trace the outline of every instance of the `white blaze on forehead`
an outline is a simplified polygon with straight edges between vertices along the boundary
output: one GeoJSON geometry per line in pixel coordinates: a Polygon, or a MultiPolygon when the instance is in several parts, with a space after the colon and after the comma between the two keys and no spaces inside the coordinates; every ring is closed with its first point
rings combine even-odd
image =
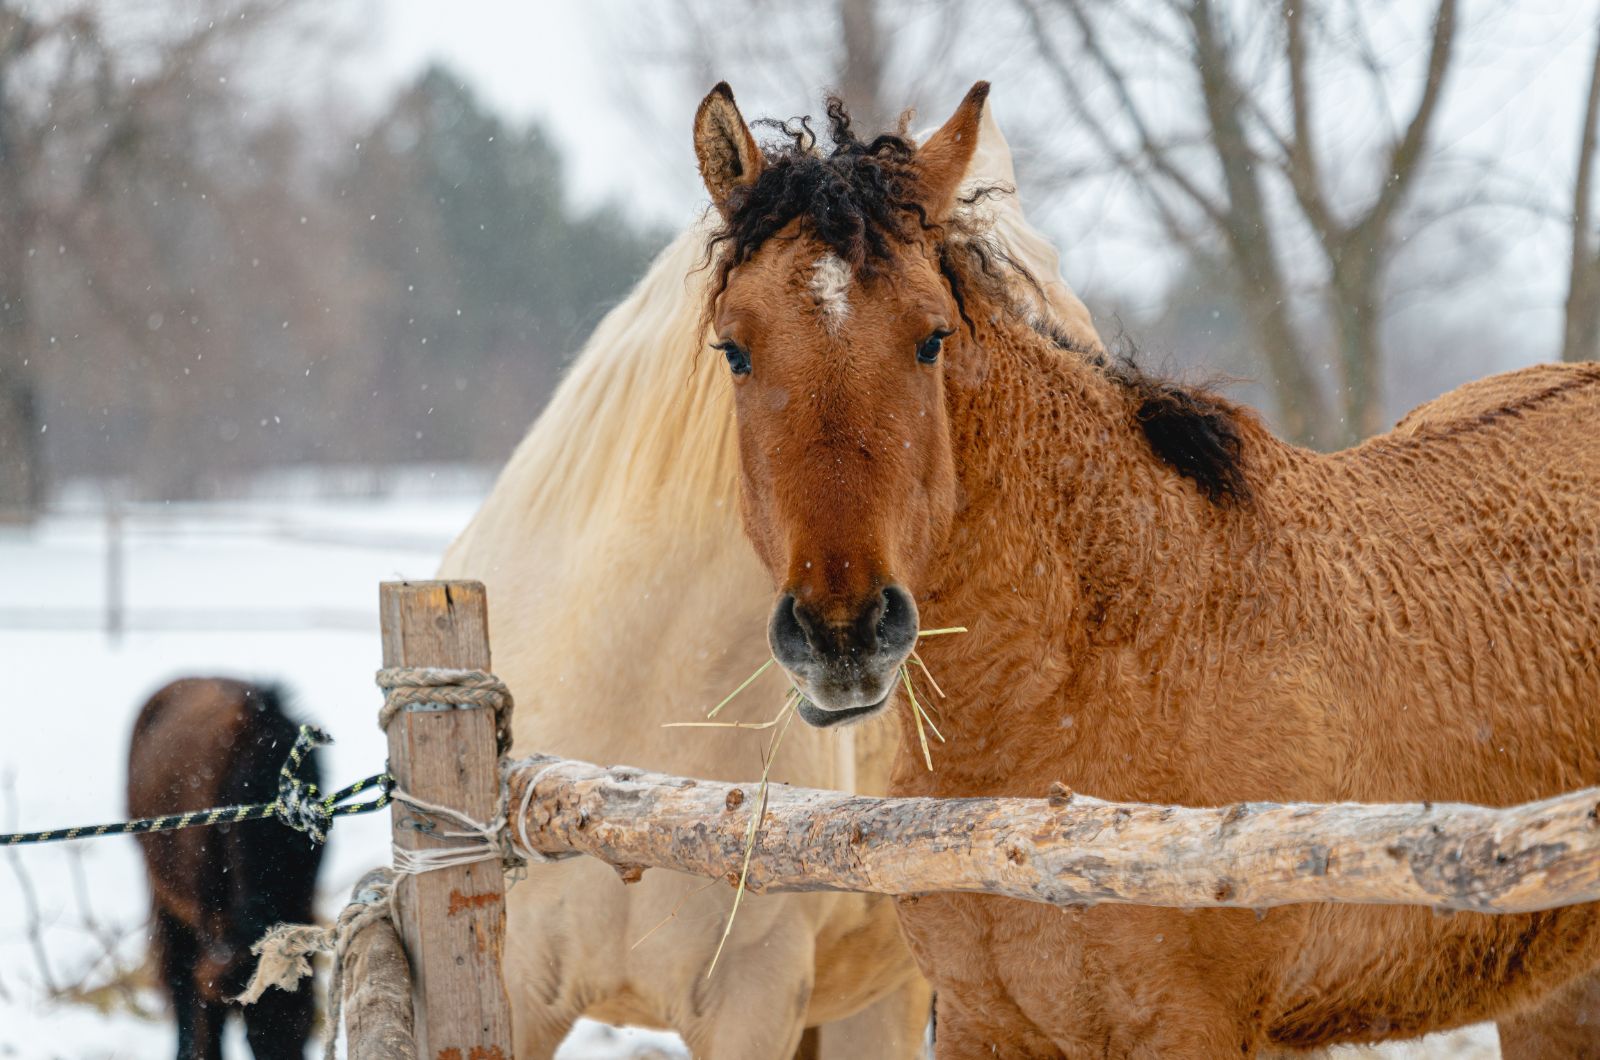
{"type": "Polygon", "coordinates": [[[809,286],[823,314],[826,326],[831,330],[836,330],[850,313],[848,296],[852,275],[850,266],[834,254],[829,253],[816,260],[809,286]]]}

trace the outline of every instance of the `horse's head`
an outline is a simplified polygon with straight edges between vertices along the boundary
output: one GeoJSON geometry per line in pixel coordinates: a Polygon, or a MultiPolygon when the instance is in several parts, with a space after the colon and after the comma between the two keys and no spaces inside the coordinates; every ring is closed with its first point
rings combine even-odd
{"type": "Polygon", "coordinates": [[[976,371],[948,238],[958,206],[958,191],[977,142],[988,85],[979,82],[949,121],[919,148],[899,135],[858,141],[837,101],[828,106],[835,148],[819,154],[805,128],[791,129],[789,145],[762,154],[724,84],[705,98],[695,118],[695,144],[702,176],[723,222],[712,243],[720,251],[708,320],[735,387],[745,527],[779,590],[768,632],[773,653],[805,695],[800,712],[813,725],[830,725],[881,710],[919,634],[914,590],[950,528],[957,506],[957,480],[945,400],[946,374],[976,371]]]}

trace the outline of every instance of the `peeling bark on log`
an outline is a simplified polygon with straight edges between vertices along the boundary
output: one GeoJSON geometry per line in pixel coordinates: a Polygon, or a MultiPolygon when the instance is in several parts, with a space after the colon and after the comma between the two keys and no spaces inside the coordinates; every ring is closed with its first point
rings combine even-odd
{"type": "MultiPolygon", "coordinates": [[[[1437,909],[1503,913],[1527,912],[1600,900],[1600,788],[1504,809],[1445,803],[1378,804],[1244,804],[1208,809],[1107,802],[1058,790],[1048,798],[875,798],[773,785],[747,877],[750,892],[834,890],[903,895],[936,892],[986,893],[1071,907],[1105,902],[1173,907],[1263,908],[1306,902],[1427,905],[1437,909]]],[[[521,808],[528,784],[535,786],[523,818],[512,823],[531,848],[549,855],[589,854],[616,866],[657,867],[736,882],[757,785],[718,783],[534,755],[511,772],[510,807],[521,808]]]]}
{"type": "MultiPolygon", "coordinates": [[[[344,965],[343,1000],[348,1060],[416,1060],[414,1036],[411,975],[409,963],[392,919],[384,916],[365,926],[351,938],[344,965]]],[[[393,871],[382,867],[365,874],[352,890],[352,900],[371,903],[373,888],[381,884],[393,885],[393,871]]]]}

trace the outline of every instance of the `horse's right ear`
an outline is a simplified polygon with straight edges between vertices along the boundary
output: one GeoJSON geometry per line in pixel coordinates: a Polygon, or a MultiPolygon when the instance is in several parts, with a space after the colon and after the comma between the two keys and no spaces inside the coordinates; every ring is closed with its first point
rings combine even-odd
{"type": "Polygon", "coordinates": [[[723,82],[716,85],[701,103],[696,113],[694,132],[695,149],[701,174],[712,202],[725,219],[730,213],[730,197],[737,188],[753,183],[760,174],[765,161],[748,127],[737,107],[730,86],[723,82]]]}

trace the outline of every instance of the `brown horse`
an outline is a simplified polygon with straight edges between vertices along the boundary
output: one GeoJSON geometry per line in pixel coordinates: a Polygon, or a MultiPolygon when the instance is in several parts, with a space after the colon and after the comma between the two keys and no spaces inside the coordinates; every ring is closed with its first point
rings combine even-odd
{"type": "MultiPolygon", "coordinates": [[[[309,923],[322,848],[275,820],[254,821],[138,836],[152,890],[154,941],[162,980],[178,1022],[178,1060],[220,1060],[222,1030],[230,1011],[239,1010],[244,1018],[248,1042],[257,1060],[301,1060],[314,1018],[314,992],[269,989],[255,1005],[237,1007],[230,1000],[244,989],[255,962],[250,946],[278,922],[309,923]]],[[[268,802],[276,796],[279,774],[299,728],[285,716],[277,689],[228,679],[187,678],[165,685],[146,702],[135,723],[129,761],[128,806],[133,817],[169,815],[218,806],[268,802]]],[[[315,752],[299,774],[316,783],[315,752]]]]}
{"type": "MultiPolygon", "coordinates": [[[[831,156],[790,143],[759,150],[724,84],[703,101],[694,130],[700,168],[723,223],[710,239],[716,265],[707,311],[735,393],[745,527],[779,592],[768,630],[773,652],[806,697],[805,720],[825,727],[885,711],[919,629],[964,624],[971,633],[925,640],[919,653],[944,688],[933,771],[924,768],[907,706],[892,790],[912,796],[1042,795],[1053,780],[1108,798],[1211,806],[1243,800],[1453,800],[1506,805],[1600,782],[1600,365],[1537,368],[1475,385],[1414,413],[1397,432],[1327,456],[1283,444],[1248,411],[1058,339],[1015,304],[1015,273],[956,192],[987,96],[983,83],[920,149],[893,135],[862,142],[834,105],[831,156]]],[[[930,895],[901,902],[902,925],[937,993],[939,1056],[1214,1057],[1404,1037],[1484,1019],[1498,1019],[1507,1055],[1600,1055],[1600,1021],[1583,1018],[1600,952],[1600,919],[1592,905],[1523,916],[1437,915],[1419,908],[1308,905],[1269,912],[1102,907],[1076,911],[980,896],[930,895]]]]}

